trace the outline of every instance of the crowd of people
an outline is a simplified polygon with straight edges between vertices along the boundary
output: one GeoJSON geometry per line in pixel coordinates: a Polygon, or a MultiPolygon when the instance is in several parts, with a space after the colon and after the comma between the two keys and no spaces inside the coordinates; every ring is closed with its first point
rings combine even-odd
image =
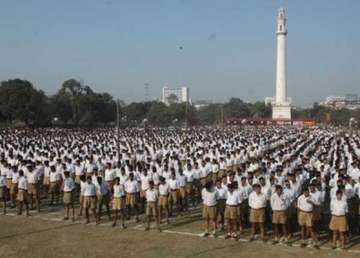
{"type": "Polygon", "coordinates": [[[318,245],[318,235],[320,231],[329,229],[332,233],[332,247],[344,248],[349,234],[357,234],[360,227],[360,162],[360,136],[355,133],[333,128],[306,128],[261,126],[254,127],[199,128],[182,129],[125,129],[117,132],[112,129],[3,129],[0,134],[0,198],[5,214],[7,209],[17,209],[19,215],[32,209],[42,212],[45,201],[51,205],[64,205],[64,220],[75,219],[79,216],[85,216],[87,224],[93,215],[96,224],[100,223],[104,212],[115,225],[119,222],[124,229],[128,218],[133,217],[139,222],[139,215],[145,213],[146,230],[150,230],[150,222],[155,221],[157,230],[161,231],[161,222],[169,223],[169,217],[189,212],[190,208],[201,206],[205,229],[203,235],[216,237],[223,230],[228,238],[237,239],[246,227],[250,227],[250,240],[254,239],[258,231],[261,240],[265,240],[267,229],[273,229],[273,243],[288,242],[300,229],[301,245],[318,245]],[[76,214],[75,205],[80,204],[76,214]]]}

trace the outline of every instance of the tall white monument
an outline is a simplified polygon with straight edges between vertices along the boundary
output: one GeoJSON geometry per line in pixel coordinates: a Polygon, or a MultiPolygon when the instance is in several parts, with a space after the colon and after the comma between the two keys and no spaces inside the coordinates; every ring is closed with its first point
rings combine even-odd
{"type": "Polygon", "coordinates": [[[273,103],[272,110],[272,119],[291,119],[291,101],[287,98],[286,87],[286,38],[287,34],[286,23],[285,9],[280,8],[278,9],[276,35],[277,39],[277,50],[276,73],[276,94],[275,99],[273,103]]]}

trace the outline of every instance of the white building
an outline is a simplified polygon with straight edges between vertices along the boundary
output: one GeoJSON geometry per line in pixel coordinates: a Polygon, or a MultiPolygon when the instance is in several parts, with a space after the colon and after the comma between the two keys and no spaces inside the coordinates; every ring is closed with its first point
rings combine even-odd
{"type": "Polygon", "coordinates": [[[348,94],[345,96],[329,96],[323,101],[319,103],[322,107],[323,106],[330,108],[339,109],[345,108],[350,109],[356,109],[360,108],[360,99],[357,94],[348,94]]]}
{"type": "Polygon", "coordinates": [[[167,105],[171,104],[172,103],[183,103],[190,102],[189,89],[188,87],[175,88],[163,87],[162,92],[161,102],[162,102],[167,105]]]}

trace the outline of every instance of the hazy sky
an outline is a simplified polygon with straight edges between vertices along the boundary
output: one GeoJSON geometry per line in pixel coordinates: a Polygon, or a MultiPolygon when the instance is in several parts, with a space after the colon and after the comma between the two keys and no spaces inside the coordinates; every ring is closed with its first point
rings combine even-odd
{"type": "Polygon", "coordinates": [[[305,105],[330,95],[344,95],[348,93],[360,93],[360,0],[303,0],[299,1],[253,0],[56,0],[0,0],[0,79],[21,78],[31,80],[35,87],[42,89],[49,94],[55,93],[63,81],[69,78],[80,79],[97,91],[106,91],[126,101],[142,101],[145,97],[144,84],[149,83],[149,94],[151,98],[159,97],[163,86],[175,87],[183,85],[189,86],[192,99],[226,100],[231,97],[239,97],[247,101],[261,100],[275,94],[275,59],[276,55],[275,20],[277,8],[281,6],[287,9],[288,23],[288,91],[295,104],[305,105]]]}

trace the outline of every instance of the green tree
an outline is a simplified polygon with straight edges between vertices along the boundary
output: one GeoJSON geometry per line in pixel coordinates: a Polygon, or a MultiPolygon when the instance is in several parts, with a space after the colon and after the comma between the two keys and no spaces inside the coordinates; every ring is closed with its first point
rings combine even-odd
{"type": "Polygon", "coordinates": [[[250,113],[252,117],[257,118],[267,118],[271,116],[271,105],[267,105],[262,101],[257,101],[257,102],[250,104],[249,105],[250,113]]]}
{"type": "Polygon", "coordinates": [[[251,113],[248,104],[247,104],[240,99],[238,98],[231,98],[228,103],[224,104],[224,115],[228,117],[247,117],[251,116],[251,113]]]}
{"type": "Polygon", "coordinates": [[[209,104],[209,105],[202,107],[197,111],[197,114],[200,126],[201,125],[213,125],[221,123],[222,116],[221,112],[222,106],[222,104],[209,104]]]}
{"type": "Polygon", "coordinates": [[[0,89],[0,107],[1,113],[5,120],[11,124],[13,121],[18,120],[25,123],[27,125],[44,125],[49,122],[48,105],[48,101],[47,97],[42,90],[36,90],[30,82],[25,80],[18,79],[14,79],[1,82],[0,89]]]}
{"type": "Polygon", "coordinates": [[[163,103],[159,102],[153,102],[147,114],[147,118],[150,125],[153,125],[162,127],[171,125],[172,122],[174,117],[172,117],[171,112],[170,112],[168,107],[163,103]]]}

